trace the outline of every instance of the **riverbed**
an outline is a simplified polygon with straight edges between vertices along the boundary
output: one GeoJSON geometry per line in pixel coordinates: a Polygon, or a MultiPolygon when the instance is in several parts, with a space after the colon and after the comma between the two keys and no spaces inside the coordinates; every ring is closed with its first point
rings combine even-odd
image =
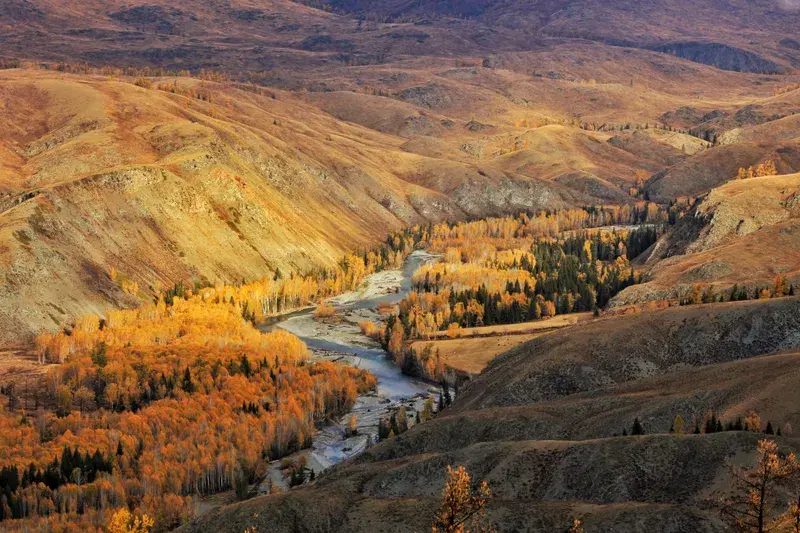
{"type": "MultiPolygon", "coordinates": [[[[391,411],[403,405],[411,418],[420,409],[428,397],[437,397],[440,390],[429,382],[403,374],[377,342],[363,335],[358,324],[365,320],[378,321],[377,306],[382,303],[397,303],[410,292],[412,273],[423,264],[434,260],[435,256],[417,250],[409,256],[401,269],[380,272],[369,276],[358,290],[329,299],[328,303],[334,306],[337,312],[332,319],[316,320],[311,309],[295,312],[261,326],[263,332],[280,328],[292,333],[304,341],[312,353],[312,360],[331,360],[370,371],[379,379],[375,392],[359,396],[352,410],[339,420],[320,429],[314,437],[312,448],[292,455],[293,461],[305,456],[306,467],[318,474],[333,465],[361,452],[371,443],[377,442],[378,424],[391,411]],[[346,437],[346,426],[354,414],[357,422],[357,436],[346,437]]],[[[280,467],[280,460],[270,464],[267,481],[260,487],[260,491],[289,489],[280,467]]]]}

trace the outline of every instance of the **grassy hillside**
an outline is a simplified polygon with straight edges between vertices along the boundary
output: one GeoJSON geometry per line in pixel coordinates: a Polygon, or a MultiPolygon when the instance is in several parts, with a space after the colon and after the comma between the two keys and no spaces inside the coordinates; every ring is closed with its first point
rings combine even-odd
{"type": "MultiPolygon", "coordinates": [[[[593,131],[580,121],[546,125],[543,118],[561,116],[562,108],[587,98],[586,91],[607,96],[628,88],[555,80],[536,82],[548,95],[540,112],[519,114],[519,97],[497,92],[505,78],[524,92],[527,84],[516,71],[479,68],[473,72],[421,70],[384,81],[390,96],[375,96],[349,91],[303,94],[185,78],[152,78],[134,86],[135,78],[59,74],[45,71],[13,70],[3,72],[4,110],[0,149],[5,156],[0,167],[0,216],[4,220],[2,258],[6,281],[2,313],[6,344],[22,342],[37,330],[58,328],[79,314],[132,305],[181,279],[232,281],[331,264],[345,251],[376,242],[390,229],[430,221],[605,202],[634,202],[627,189],[637,171],[654,172],[704,159],[705,155],[737,144],[711,149],[691,135],[654,129],[593,131]],[[140,285],[141,294],[126,294],[107,277],[111,266],[140,285]],[[493,104],[470,117],[466,102],[481,100],[493,104]],[[430,75],[441,81],[423,83],[430,75]]],[[[677,104],[659,97],[646,104],[652,117],[677,104]]],[[[366,69],[360,75],[377,77],[381,70],[366,69]]],[[[733,76],[708,69],[708,76],[733,76]]],[[[749,91],[745,77],[737,90],[749,91]]]]}
{"type": "Polygon", "coordinates": [[[23,341],[26,333],[67,323],[73,316],[90,311],[102,313],[111,306],[128,306],[182,279],[236,281],[256,279],[282,269],[285,273],[333,264],[346,251],[382,240],[389,229],[461,213],[447,198],[396,178],[405,163],[394,139],[336,121],[286,94],[262,95],[189,79],[178,81],[180,89],[211,95],[212,102],[106,79],[23,72],[5,72],[3,88],[7,95],[0,146],[16,157],[4,160],[0,263],[5,281],[1,315],[5,342],[23,341]],[[139,284],[143,294],[127,295],[108,277],[111,267],[139,284]]]}
{"type": "Polygon", "coordinates": [[[729,290],[734,284],[750,288],[771,288],[777,275],[795,284],[800,276],[798,268],[798,218],[800,214],[800,174],[792,174],[731,181],[707,194],[689,215],[680,221],[650,250],[643,263],[646,273],[647,283],[625,290],[614,299],[612,306],[620,306],[643,301],[685,298],[696,286],[712,286],[719,292],[729,290]]]}

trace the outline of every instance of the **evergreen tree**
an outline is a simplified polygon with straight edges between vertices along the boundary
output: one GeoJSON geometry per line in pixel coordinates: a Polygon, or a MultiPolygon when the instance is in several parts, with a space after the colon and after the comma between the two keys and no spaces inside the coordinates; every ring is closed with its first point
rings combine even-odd
{"type": "Polygon", "coordinates": [[[91,359],[96,366],[103,368],[107,365],[108,360],[107,355],[107,344],[104,342],[99,342],[92,351],[90,355],[91,359]]]}
{"type": "Polygon", "coordinates": [[[240,368],[245,377],[250,377],[252,374],[252,367],[248,358],[246,354],[243,354],[241,358],[240,368]]]}
{"type": "Polygon", "coordinates": [[[711,417],[706,420],[705,429],[705,434],[715,433],[717,429],[717,420],[715,416],[712,411],[711,417]]]}
{"type": "Polygon", "coordinates": [[[192,379],[190,368],[187,366],[185,369],[182,385],[183,390],[188,393],[193,393],[195,389],[194,390],[194,385],[192,379]]]}

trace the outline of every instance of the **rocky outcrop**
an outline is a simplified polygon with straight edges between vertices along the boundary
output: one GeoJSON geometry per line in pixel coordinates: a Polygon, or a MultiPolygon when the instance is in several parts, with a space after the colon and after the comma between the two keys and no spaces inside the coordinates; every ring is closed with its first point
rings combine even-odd
{"type": "Polygon", "coordinates": [[[800,275],[800,257],[795,252],[800,245],[800,210],[797,199],[800,194],[800,174],[732,181],[712,191],[691,211],[677,222],[649,251],[640,261],[645,267],[645,283],[627,288],[612,299],[610,309],[661,300],[676,300],[688,297],[695,284],[715,285],[724,290],[735,284],[748,288],[753,295],[757,287],[770,287],[778,273],[796,284],[800,275]]]}
{"type": "Polygon", "coordinates": [[[454,99],[445,86],[433,83],[429,84],[405,89],[398,94],[399,98],[420,107],[431,109],[443,109],[451,107],[454,103],[454,99]]]}

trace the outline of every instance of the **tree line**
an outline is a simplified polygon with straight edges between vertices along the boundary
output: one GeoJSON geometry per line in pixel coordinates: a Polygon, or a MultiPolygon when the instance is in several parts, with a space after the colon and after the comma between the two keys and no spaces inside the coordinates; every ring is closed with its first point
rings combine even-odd
{"type": "Polygon", "coordinates": [[[716,287],[712,285],[693,284],[689,294],[679,300],[680,306],[724,302],[745,301],[749,300],[779,298],[795,295],[796,289],[782,274],[778,274],[774,280],[772,286],[750,286],[735,284],[728,289],[716,287]]]}
{"type": "MultiPolygon", "coordinates": [[[[4,527],[25,529],[45,520],[51,530],[98,528],[113,510],[122,506],[153,518],[157,531],[169,529],[188,517],[191,497],[240,488],[261,476],[268,462],[309,446],[319,421],[347,413],[358,395],[375,387],[376,379],[368,372],[327,362],[309,363],[307,347],[300,340],[283,330],[264,334],[253,325],[264,318],[320,302],[328,297],[356,288],[366,276],[381,269],[399,267],[414,247],[409,232],[397,232],[375,248],[345,255],[336,266],[299,275],[278,270],[263,279],[236,285],[192,284],[182,281],[135,309],[109,311],[106,316],[88,315],[78,318],[72,327],[38,336],[34,346],[40,362],[61,363],[47,373],[43,403],[50,409],[39,409],[39,396],[33,414],[20,409],[12,383],[4,389],[10,410],[0,410],[0,472],[4,473],[0,502],[4,527]]],[[[108,275],[113,281],[128,280],[112,268],[108,275]]]]}
{"type": "Polygon", "coordinates": [[[442,331],[453,332],[463,328],[519,323],[562,314],[591,311],[604,307],[615,294],[641,279],[629,261],[651,247],[663,231],[664,224],[669,218],[666,210],[657,207],[653,209],[644,204],[642,209],[595,208],[524,214],[514,217],[494,218],[451,224],[442,224],[410,230],[416,245],[441,254],[441,261],[421,266],[412,276],[412,291],[382,325],[362,323],[362,331],[380,341],[404,372],[437,380],[443,379],[444,367],[436,352],[415,352],[409,345],[416,339],[428,339],[442,331]],[[591,225],[635,221],[640,224],[618,227],[592,229],[591,225]]]}

